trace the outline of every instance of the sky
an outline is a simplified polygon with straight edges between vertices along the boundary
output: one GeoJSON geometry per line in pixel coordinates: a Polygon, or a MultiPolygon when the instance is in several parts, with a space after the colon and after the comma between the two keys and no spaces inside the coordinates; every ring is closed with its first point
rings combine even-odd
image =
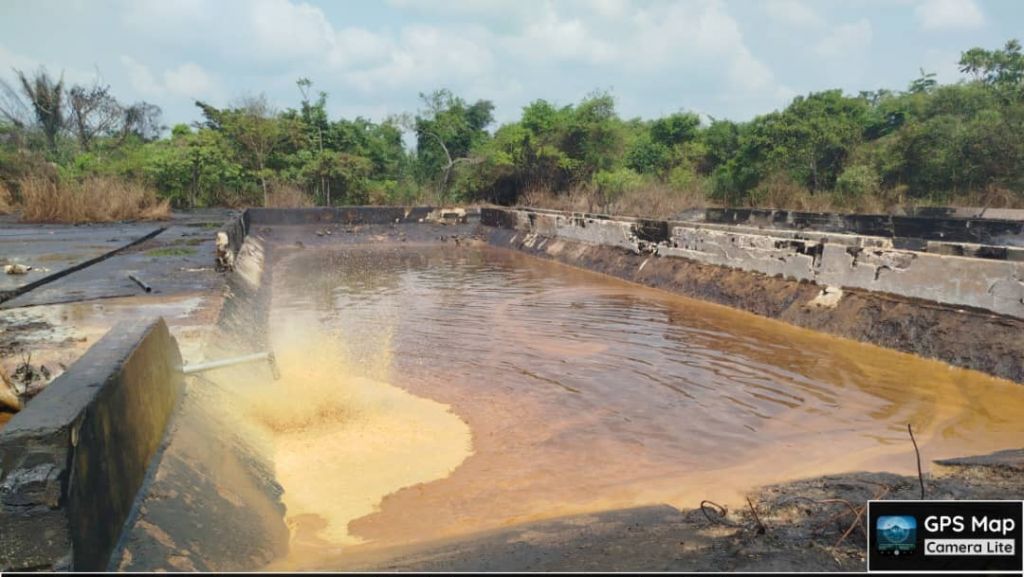
{"type": "Polygon", "coordinates": [[[785,106],[795,95],[837,87],[849,93],[881,88],[902,89],[924,69],[945,83],[960,80],[956,64],[962,51],[975,46],[999,48],[1010,38],[1024,39],[1024,2],[1017,0],[438,0],[320,1],[306,0],[1,0],[0,5],[0,77],[11,80],[11,69],[34,70],[41,66],[73,83],[92,84],[98,76],[122,102],[145,101],[162,106],[166,125],[197,120],[196,98],[221,107],[262,92],[278,110],[299,105],[298,77],[306,77],[327,94],[332,117],[365,117],[379,121],[390,115],[418,110],[420,93],[446,87],[467,100],[491,99],[499,123],[517,119],[523,106],[540,97],[560,105],[573,104],[597,90],[612,92],[621,116],[651,118],[683,110],[710,117],[744,120],[785,106]]]}

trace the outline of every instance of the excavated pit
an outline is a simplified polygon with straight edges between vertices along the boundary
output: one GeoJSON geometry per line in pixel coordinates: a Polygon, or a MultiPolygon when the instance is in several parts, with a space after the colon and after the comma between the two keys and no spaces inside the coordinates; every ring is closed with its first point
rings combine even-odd
{"type": "MultiPolygon", "coordinates": [[[[693,511],[704,498],[739,508],[745,496],[810,491],[834,495],[852,486],[889,487],[892,497],[906,492],[917,469],[905,430],[911,422],[925,462],[1024,447],[1024,390],[1021,386],[1021,320],[1012,314],[854,288],[832,292],[805,279],[767,275],[674,255],[670,223],[625,223],[634,234],[602,236],[601,225],[573,216],[571,232],[543,225],[547,215],[491,214],[482,226],[457,213],[446,223],[405,211],[249,211],[231,238],[237,256],[216,330],[206,339],[201,357],[213,358],[273,349],[283,377],[276,382],[263,364],[224,369],[187,379],[185,394],[110,566],[127,570],[478,569],[742,569],[723,557],[721,542],[738,534],[709,527],[693,511]],[[692,544],[683,550],[622,545],[628,528],[655,541],[692,544]],[[858,471],[887,471],[882,477],[863,477],[858,471]],[[971,338],[954,349],[956,331],[971,338]]],[[[1019,480],[979,481],[974,468],[969,482],[956,477],[935,484],[945,497],[1019,495],[1019,480]]],[[[855,549],[833,566],[834,552],[777,568],[819,570],[859,568],[855,549]]],[[[768,246],[821,262],[824,244],[798,239],[768,246]]]]}
{"type": "MultiPolygon", "coordinates": [[[[260,240],[265,253],[258,322],[235,324],[233,332],[260,337],[277,355],[283,378],[277,382],[255,368],[208,373],[206,382],[233,399],[223,418],[272,471],[282,506],[287,536],[250,566],[281,570],[351,568],[355,560],[375,559],[371,567],[385,567],[410,549],[466,540],[530,524],[664,505],[687,511],[705,499],[734,505],[759,487],[825,475],[869,470],[908,475],[916,471],[906,438],[906,423],[912,423],[925,458],[940,459],[1021,447],[1024,391],[1017,383],[913,355],[832,336],[573,267],[504,247],[510,236],[486,227],[417,223],[353,225],[252,224],[250,233],[260,240]]],[[[586,257],[583,267],[635,256],[621,249],[586,245],[556,253],[586,257]]],[[[228,566],[194,558],[167,568],[228,566]]],[[[138,555],[126,568],[149,568],[138,555]]],[[[460,553],[483,563],[485,553],[460,553]]]]}

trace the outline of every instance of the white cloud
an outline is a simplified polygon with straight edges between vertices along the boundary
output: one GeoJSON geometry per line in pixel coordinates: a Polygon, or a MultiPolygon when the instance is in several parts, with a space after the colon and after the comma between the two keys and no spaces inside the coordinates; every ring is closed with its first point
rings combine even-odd
{"type": "Polygon", "coordinates": [[[806,3],[801,0],[770,0],[763,5],[769,17],[773,20],[788,26],[799,28],[819,28],[825,25],[824,19],[806,3]]]}
{"type": "Polygon", "coordinates": [[[122,64],[128,72],[129,79],[134,89],[139,92],[146,95],[158,94],[161,90],[161,86],[147,66],[126,55],[119,57],[122,64]]]}
{"type": "MultiPolygon", "coordinates": [[[[776,105],[793,92],[779,81],[771,65],[750,47],[726,0],[690,0],[686,2],[619,0],[450,0],[433,3],[390,0],[383,10],[400,12],[405,25],[394,28],[367,25],[355,17],[342,19],[306,0],[234,0],[204,1],[124,0],[121,24],[146,41],[147,52],[127,51],[121,62],[133,86],[148,97],[163,92],[175,96],[216,100],[212,95],[228,92],[212,72],[224,78],[246,79],[253,84],[228,86],[231,92],[266,91],[287,106],[294,94],[294,78],[306,77],[349,106],[414,106],[416,93],[446,86],[467,98],[489,98],[503,108],[499,113],[514,115],[527,98],[575,100],[594,87],[628,84],[624,93],[670,83],[656,99],[678,103],[658,106],[690,107],[718,92],[722,100],[741,101],[750,109],[754,102],[776,105]]],[[[801,0],[777,0],[770,8],[775,18],[804,29],[821,23],[811,5],[801,0]]]]}
{"type": "MultiPolygon", "coordinates": [[[[494,23],[519,24],[532,20],[539,11],[545,9],[545,4],[527,0],[447,0],[431,2],[420,0],[387,0],[388,4],[405,12],[433,17],[458,18],[478,22],[482,20],[494,23]]],[[[560,0],[560,3],[567,3],[567,0],[560,0]]]]}
{"type": "Polygon", "coordinates": [[[363,92],[372,93],[382,90],[403,87],[415,90],[428,90],[449,82],[464,83],[496,73],[493,56],[485,42],[480,41],[479,33],[451,34],[437,27],[420,25],[404,28],[396,41],[380,41],[387,46],[386,56],[380,63],[366,67],[354,67],[343,75],[349,83],[363,92]]]}
{"type": "Polygon", "coordinates": [[[37,60],[28,56],[14,52],[6,48],[4,45],[0,44],[0,70],[9,71],[13,68],[27,72],[37,69],[41,63],[37,60]]]}
{"type": "Polygon", "coordinates": [[[979,28],[985,24],[985,18],[981,10],[974,0],[925,0],[915,8],[915,12],[918,19],[923,28],[930,30],[943,29],[954,29],[958,28],[967,29],[979,28]]]}
{"type": "Polygon", "coordinates": [[[867,19],[861,19],[856,22],[843,24],[837,27],[828,35],[816,44],[815,53],[824,58],[831,59],[846,57],[851,55],[864,53],[871,44],[873,36],[872,26],[867,19]]]}
{"type": "Polygon", "coordinates": [[[75,84],[87,85],[96,82],[99,75],[97,70],[89,71],[78,68],[64,66],[60,63],[45,62],[19,52],[12,51],[0,43],[0,77],[5,77],[9,74],[13,76],[13,70],[18,70],[30,75],[41,68],[45,69],[53,78],[63,78],[66,85],[75,84]]]}
{"type": "Polygon", "coordinates": [[[335,41],[333,28],[321,9],[307,3],[288,0],[225,0],[212,3],[199,0],[185,0],[170,2],[163,0],[136,0],[125,4],[122,17],[125,24],[144,35],[149,41],[176,50],[186,47],[191,50],[209,52],[235,65],[273,67],[303,59],[318,58],[332,51],[335,41]]]}
{"type": "Polygon", "coordinates": [[[706,1],[702,3],[673,4],[640,11],[634,18],[633,38],[629,42],[631,49],[620,65],[647,68],[653,73],[664,72],[665,68],[674,71],[696,70],[723,78],[731,89],[750,93],[775,94],[783,90],[770,67],[758,59],[747,46],[738,23],[720,1],[706,1]]]}
{"type": "Polygon", "coordinates": [[[332,66],[343,68],[373,64],[386,60],[389,53],[395,49],[393,42],[384,35],[374,33],[361,28],[350,27],[337,31],[334,36],[333,46],[328,57],[328,63],[332,66]]]}
{"type": "Polygon", "coordinates": [[[251,3],[238,13],[247,15],[242,24],[242,30],[249,36],[246,46],[247,50],[256,52],[261,59],[288,59],[318,56],[330,50],[335,42],[334,30],[321,10],[304,2],[294,3],[288,0],[259,0],[251,3]]]}
{"type": "Polygon", "coordinates": [[[508,39],[507,44],[511,51],[538,60],[561,61],[581,61],[595,64],[607,62],[615,56],[616,50],[613,46],[595,37],[587,24],[579,18],[565,19],[560,18],[553,8],[548,8],[539,18],[529,23],[522,32],[508,39]]]}
{"type": "Polygon", "coordinates": [[[164,71],[159,78],[145,64],[141,63],[126,55],[122,55],[120,59],[127,72],[134,89],[146,97],[158,96],[167,94],[192,99],[202,98],[207,99],[219,99],[224,93],[218,83],[207,71],[197,64],[188,62],[164,71]]]}
{"type": "Polygon", "coordinates": [[[215,81],[200,65],[189,62],[163,72],[163,85],[168,92],[192,99],[202,97],[218,96],[219,90],[215,81]]]}

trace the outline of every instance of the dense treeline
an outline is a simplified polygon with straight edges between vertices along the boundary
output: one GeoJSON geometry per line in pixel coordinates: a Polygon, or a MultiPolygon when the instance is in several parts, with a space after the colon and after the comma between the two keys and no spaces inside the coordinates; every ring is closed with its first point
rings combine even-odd
{"type": "Polygon", "coordinates": [[[58,188],[101,177],[147,186],[177,206],[347,204],[474,201],[538,203],[583,209],[658,214],[702,203],[880,211],[898,204],[919,203],[1024,206],[1024,55],[1015,39],[996,51],[975,48],[963,53],[959,65],[965,78],[956,84],[940,85],[924,71],[902,91],[880,90],[851,96],[834,89],[795,98],[786,108],[743,122],[702,118],[686,111],[651,120],[620,118],[610,93],[593,93],[575,105],[559,106],[540,99],[524,107],[519,120],[496,127],[490,101],[468,102],[446,90],[423,95],[420,111],[375,122],[361,118],[331,120],[327,112],[327,94],[314,91],[310,80],[298,80],[298,107],[276,111],[261,97],[244,99],[225,109],[197,101],[201,119],[192,125],[160,126],[160,109],[148,103],[120,104],[106,86],[69,86],[41,71],[32,75],[16,72],[17,83],[0,85],[0,181],[9,202],[17,203],[31,184],[45,178],[58,188]]]}

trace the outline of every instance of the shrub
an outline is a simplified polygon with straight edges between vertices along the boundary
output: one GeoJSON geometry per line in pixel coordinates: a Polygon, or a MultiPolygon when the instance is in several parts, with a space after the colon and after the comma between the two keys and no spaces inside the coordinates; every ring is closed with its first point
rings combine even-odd
{"type": "Polygon", "coordinates": [[[841,198],[857,199],[877,195],[880,188],[880,177],[870,166],[860,165],[855,165],[847,168],[839,175],[836,182],[835,191],[841,198]]]}
{"type": "Polygon", "coordinates": [[[630,191],[640,188],[644,183],[643,177],[631,169],[624,168],[613,171],[599,171],[594,176],[593,181],[604,206],[608,207],[618,198],[630,191]]]}

